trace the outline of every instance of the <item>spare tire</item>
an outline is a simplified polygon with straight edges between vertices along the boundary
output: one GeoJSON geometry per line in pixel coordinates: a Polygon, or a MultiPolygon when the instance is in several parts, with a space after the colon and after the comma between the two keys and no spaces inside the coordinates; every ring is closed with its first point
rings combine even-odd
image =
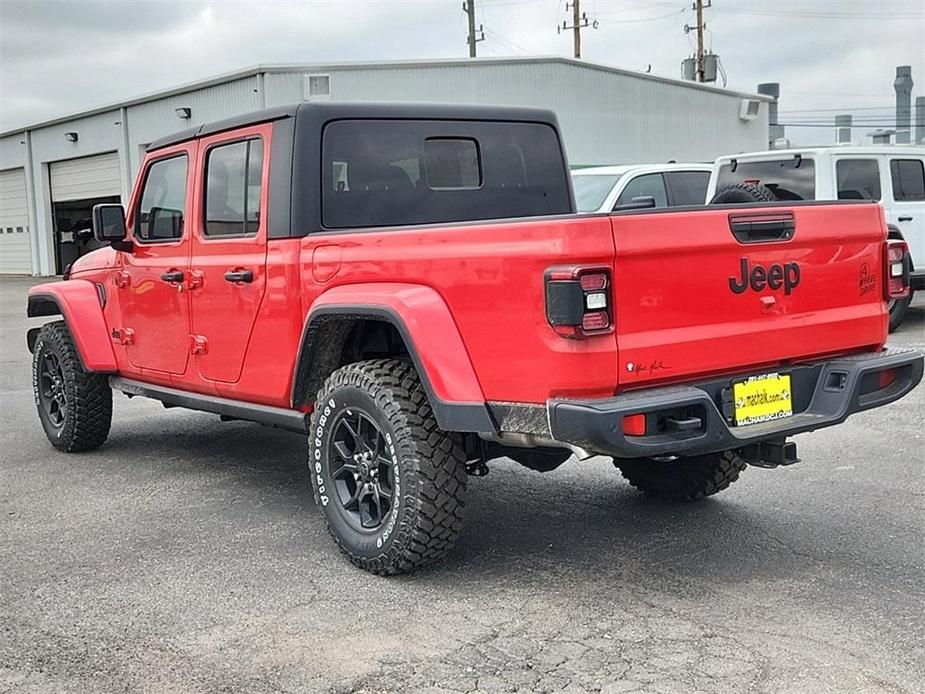
{"type": "Polygon", "coordinates": [[[711,200],[709,204],[736,204],[770,202],[775,202],[779,200],[770,189],[762,185],[742,183],[727,186],[718,191],[711,200]]]}

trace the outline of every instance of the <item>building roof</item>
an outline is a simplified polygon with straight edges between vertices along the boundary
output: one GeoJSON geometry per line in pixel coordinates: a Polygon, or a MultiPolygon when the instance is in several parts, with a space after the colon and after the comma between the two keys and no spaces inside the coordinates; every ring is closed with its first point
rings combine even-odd
{"type": "Polygon", "coordinates": [[[298,64],[262,64],[222,74],[97,107],[0,132],[0,137],[12,135],[144,103],[266,73],[320,72],[355,69],[390,69],[398,67],[421,67],[472,66],[541,63],[556,63],[608,73],[644,79],[676,86],[765,101],[773,101],[771,97],[693,82],[557,56],[478,58],[419,60],[298,64]]]}

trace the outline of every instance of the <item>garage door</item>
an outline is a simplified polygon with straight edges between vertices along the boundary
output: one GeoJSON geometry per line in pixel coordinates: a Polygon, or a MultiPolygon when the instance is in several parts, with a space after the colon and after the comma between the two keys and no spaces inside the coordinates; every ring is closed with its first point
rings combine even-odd
{"type": "Polygon", "coordinates": [[[30,237],[28,221],[26,189],[24,169],[23,168],[0,171],[0,274],[32,274],[30,237]]]}
{"type": "Polygon", "coordinates": [[[118,153],[106,154],[51,163],[49,167],[51,183],[51,192],[52,202],[93,199],[121,195],[121,185],[118,153]]]}

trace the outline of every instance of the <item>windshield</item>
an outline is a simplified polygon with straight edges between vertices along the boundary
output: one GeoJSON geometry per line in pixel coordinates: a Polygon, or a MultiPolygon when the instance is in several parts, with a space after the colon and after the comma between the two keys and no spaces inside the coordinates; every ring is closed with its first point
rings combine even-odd
{"type": "Polygon", "coordinates": [[[620,175],[573,175],[572,180],[577,210],[581,212],[594,212],[600,208],[607,196],[619,179],[620,175]]]}

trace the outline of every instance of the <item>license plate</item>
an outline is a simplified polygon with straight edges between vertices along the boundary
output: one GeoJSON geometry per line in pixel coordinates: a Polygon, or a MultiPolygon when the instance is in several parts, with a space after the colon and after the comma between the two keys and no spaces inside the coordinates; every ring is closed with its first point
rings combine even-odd
{"type": "Polygon", "coordinates": [[[751,377],[747,379],[733,383],[733,394],[735,425],[740,426],[754,424],[789,417],[793,415],[792,402],[791,379],[790,374],[781,374],[776,372],[751,377]]]}

